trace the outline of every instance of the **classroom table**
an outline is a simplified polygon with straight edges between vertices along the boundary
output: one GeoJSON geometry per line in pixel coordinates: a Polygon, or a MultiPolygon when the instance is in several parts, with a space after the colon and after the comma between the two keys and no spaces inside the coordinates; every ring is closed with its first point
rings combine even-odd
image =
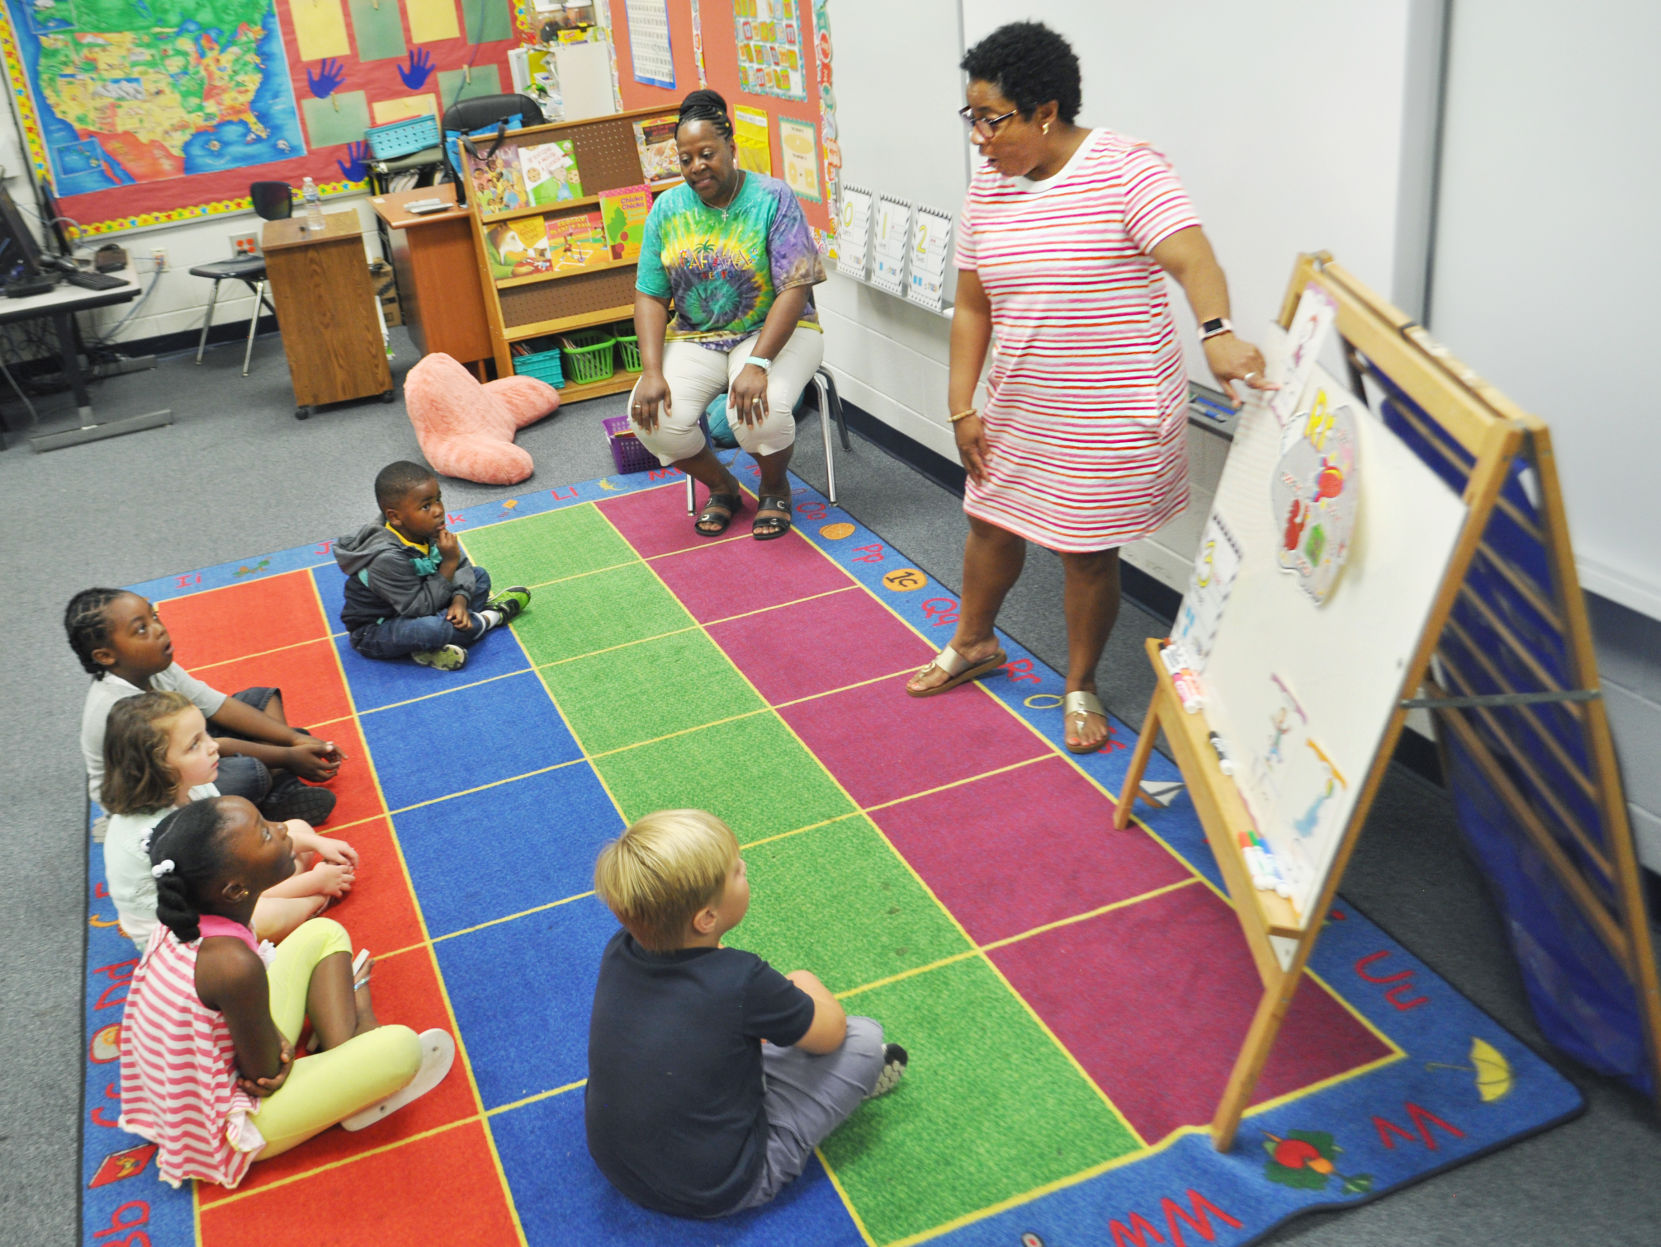
{"type": "Polygon", "coordinates": [[[265,222],[262,233],[262,249],[294,392],[297,419],[309,418],[316,406],[374,396],[390,401],[394,396],[381,320],[363,243],[361,222],[355,209],[323,214],[324,228],[311,231],[302,216],[265,222]]]}
{"type": "MultiPolygon", "coordinates": [[[[52,318],[59,343],[64,376],[68,379],[77,403],[78,426],[67,429],[37,433],[30,438],[31,446],[39,452],[171,424],[171,408],[95,423],[90,399],[80,361],[81,345],[74,319],[75,312],[129,302],[143,293],[131,266],[108,274],[123,279],[123,286],[101,290],[88,289],[63,282],[47,293],[20,298],[0,298],[0,325],[37,318],[52,318]]],[[[129,361],[141,367],[140,361],[129,361]]]]}
{"type": "Polygon", "coordinates": [[[455,205],[455,185],[447,183],[371,197],[370,203],[385,226],[398,287],[404,321],[419,352],[444,352],[475,371],[484,380],[484,362],[494,357],[468,207],[455,205]],[[448,208],[427,214],[409,213],[405,204],[434,198],[446,200],[448,208]]]}

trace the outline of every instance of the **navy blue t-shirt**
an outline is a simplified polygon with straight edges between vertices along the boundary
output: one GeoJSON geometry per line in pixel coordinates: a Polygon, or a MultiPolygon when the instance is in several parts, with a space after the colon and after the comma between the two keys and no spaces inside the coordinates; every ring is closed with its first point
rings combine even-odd
{"type": "Polygon", "coordinates": [[[588,1147],[600,1171],[626,1196],[645,1206],[676,1215],[711,1218],[731,1211],[755,1185],[765,1153],[767,1122],[763,1102],[760,1040],[791,1047],[807,1032],[814,1016],[814,1000],[756,955],[737,949],[694,948],[659,954],[645,950],[625,931],[618,931],[603,951],[591,1018],[585,1109],[588,1147]]]}

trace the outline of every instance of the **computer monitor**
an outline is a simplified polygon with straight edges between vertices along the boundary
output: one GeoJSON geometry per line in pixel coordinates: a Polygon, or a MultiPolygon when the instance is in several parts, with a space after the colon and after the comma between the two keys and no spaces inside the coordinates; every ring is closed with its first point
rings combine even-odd
{"type": "Polygon", "coordinates": [[[44,272],[41,254],[33,236],[8,190],[0,184],[0,285],[23,278],[41,277],[44,272]]]}

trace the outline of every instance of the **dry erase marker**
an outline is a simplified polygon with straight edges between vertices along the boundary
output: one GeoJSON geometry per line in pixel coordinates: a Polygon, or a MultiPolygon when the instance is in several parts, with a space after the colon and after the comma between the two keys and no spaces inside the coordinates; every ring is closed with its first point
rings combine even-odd
{"type": "Polygon", "coordinates": [[[1224,749],[1220,735],[1215,731],[1209,731],[1208,739],[1219,761],[1219,769],[1226,775],[1232,775],[1235,769],[1234,764],[1224,749]]]}
{"type": "Polygon", "coordinates": [[[1197,679],[1190,671],[1184,669],[1173,672],[1172,677],[1174,690],[1185,711],[1193,714],[1204,706],[1204,700],[1197,679]]]}

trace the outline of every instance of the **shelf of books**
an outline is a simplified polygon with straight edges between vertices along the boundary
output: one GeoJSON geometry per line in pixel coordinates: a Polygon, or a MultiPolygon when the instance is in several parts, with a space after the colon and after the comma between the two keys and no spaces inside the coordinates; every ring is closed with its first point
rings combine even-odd
{"type": "MultiPolygon", "coordinates": [[[[509,132],[498,141],[480,138],[462,152],[480,279],[483,286],[498,375],[511,373],[515,343],[541,350],[561,346],[556,335],[632,319],[634,277],[644,223],[655,195],[680,181],[674,137],[675,113],[652,107],[574,122],[553,123],[509,132]]],[[[635,374],[620,371],[606,380],[565,385],[562,402],[622,391],[632,386],[635,374]]]]}

